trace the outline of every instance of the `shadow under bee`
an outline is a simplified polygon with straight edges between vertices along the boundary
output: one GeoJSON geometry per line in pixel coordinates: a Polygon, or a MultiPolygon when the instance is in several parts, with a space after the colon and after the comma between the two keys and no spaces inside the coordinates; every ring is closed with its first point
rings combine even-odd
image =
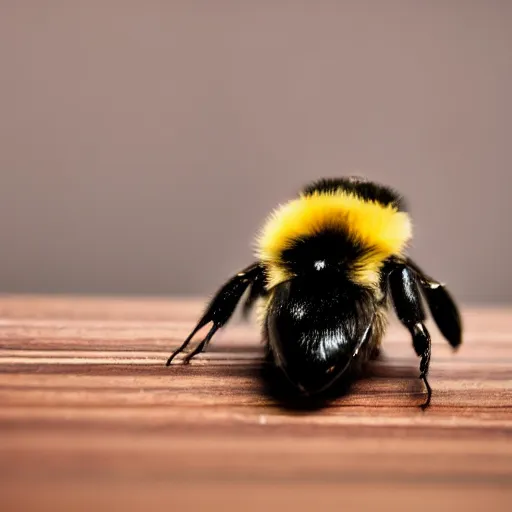
{"type": "MultiPolygon", "coordinates": [[[[414,364],[408,365],[388,365],[384,357],[380,356],[378,358],[348,373],[343,374],[341,378],[330,386],[326,391],[320,394],[308,396],[300,393],[287,379],[281,370],[267,357],[263,363],[254,369],[255,376],[260,383],[260,389],[267,399],[286,411],[295,412],[321,410],[336,402],[336,406],[343,406],[343,399],[351,396],[352,387],[363,387],[366,391],[365,395],[374,397],[376,407],[384,405],[390,405],[390,399],[398,405],[404,403],[398,396],[419,397],[424,397],[424,390],[421,382],[418,378],[418,371],[414,364]],[[383,391],[380,383],[387,382],[387,386],[391,391],[383,391]],[[383,395],[387,394],[387,400],[383,401],[383,395]]],[[[356,396],[362,396],[359,389],[356,396]]]]}

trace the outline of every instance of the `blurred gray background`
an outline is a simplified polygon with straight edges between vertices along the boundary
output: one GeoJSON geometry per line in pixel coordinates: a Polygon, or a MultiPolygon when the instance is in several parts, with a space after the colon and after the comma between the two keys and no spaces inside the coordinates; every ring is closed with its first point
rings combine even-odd
{"type": "Polygon", "coordinates": [[[0,1],[0,291],[195,295],[211,293],[226,277],[251,260],[252,237],[271,208],[293,195],[300,186],[314,178],[359,173],[395,186],[408,196],[415,222],[416,238],[412,253],[430,273],[450,284],[456,296],[467,303],[502,302],[512,300],[510,191],[512,184],[512,1],[319,1],[313,2],[173,1],[0,1]]]}

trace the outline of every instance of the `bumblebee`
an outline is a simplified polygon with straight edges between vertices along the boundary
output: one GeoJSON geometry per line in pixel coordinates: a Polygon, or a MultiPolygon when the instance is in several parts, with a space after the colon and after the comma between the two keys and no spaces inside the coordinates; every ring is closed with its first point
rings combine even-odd
{"type": "Polygon", "coordinates": [[[267,219],[257,238],[256,245],[257,261],[240,271],[223,285],[210,302],[196,326],[180,347],[168,358],[167,365],[188,346],[195,334],[209,323],[211,327],[202,341],[182,360],[186,364],[196,355],[205,350],[215,333],[228,322],[245,293],[244,313],[248,314],[259,299],[262,305],[260,317],[265,345],[270,359],[299,393],[310,396],[322,394],[343,378],[353,379],[367,361],[376,357],[387,325],[388,310],[392,304],[399,320],[410,332],[414,349],[420,359],[419,376],[426,389],[425,409],[430,403],[432,391],[427,378],[431,354],[431,338],[424,324],[426,317],[423,302],[425,298],[433,318],[443,336],[455,350],[461,343],[461,320],[456,304],[445,286],[423,272],[405,253],[412,236],[411,219],[402,196],[389,187],[357,177],[322,179],[309,184],[292,200],[278,207],[267,219]]]}

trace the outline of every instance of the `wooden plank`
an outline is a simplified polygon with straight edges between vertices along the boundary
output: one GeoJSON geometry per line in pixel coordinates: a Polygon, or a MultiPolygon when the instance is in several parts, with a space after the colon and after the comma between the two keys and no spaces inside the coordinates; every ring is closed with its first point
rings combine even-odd
{"type": "Polygon", "coordinates": [[[269,393],[261,377],[264,366],[257,325],[235,324],[218,335],[210,350],[188,366],[163,366],[168,353],[187,335],[204,303],[190,300],[0,296],[0,489],[3,499],[2,510],[87,510],[117,507],[138,510],[172,505],[171,509],[255,510],[291,506],[302,511],[314,507],[403,509],[460,508],[467,510],[512,510],[512,309],[466,308],[463,315],[466,329],[465,344],[455,355],[430,323],[434,339],[431,378],[434,394],[431,408],[424,412],[417,407],[424,397],[414,353],[406,333],[393,321],[385,341],[384,359],[370,365],[367,375],[353,386],[349,394],[313,409],[292,408],[269,393]]]}

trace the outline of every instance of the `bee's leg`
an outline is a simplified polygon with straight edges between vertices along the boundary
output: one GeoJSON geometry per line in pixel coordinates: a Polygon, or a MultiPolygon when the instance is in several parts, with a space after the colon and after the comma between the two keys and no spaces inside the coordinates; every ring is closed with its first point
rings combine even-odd
{"type": "Polygon", "coordinates": [[[243,305],[242,313],[244,318],[248,318],[253,308],[255,303],[258,299],[267,296],[267,291],[265,285],[265,276],[263,272],[256,276],[250,287],[248,296],[243,305]]]}
{"type": "Polygon", "coordinates": [[[170,365],[175,356],[183,351],[188,345],[196,333],[207,324],[212,323],[212,327],[205,337],[192,352],[185,357],[183,361],[186,364],[196,355],[204,350],[217,330],[226,324],[235,310],[237,305],[248,286],[261,274],[263,274],[263,267],[257,263],[254,263],[231,278],[228,282],[224,284],[209,303],[205,312],[194,329],[178,349],[173,352],[167,361],[167,366],[170,365]]]}
{"type": "Polygon", "coordinates": [[[462,341],[462,328],[460,315],[456,305],[445,285],[435,280],[424,273],[412,260],[408,259],[406,265],[414,271],[417,276],[428,303],[432,315],[440,331],[453,348],[458,348],[462,341]]]}
{"type": "Polygon", "coordinates": [[[394,307],[397,315],[402,324],[410,331],[412,337],[413,345],[417,355],[421,357],[420,366],[420,378],[424,382],[427,392],[427,399],[421,408],[426,408],[430,403],[432,391],[427,379],[431,353],[431,341],[430,336],[424,324],[425,314],[419,289],[418,288],[415,274],[405,265],[399,264],[391,272],[389,276],[389,284],[394,307]]]}

